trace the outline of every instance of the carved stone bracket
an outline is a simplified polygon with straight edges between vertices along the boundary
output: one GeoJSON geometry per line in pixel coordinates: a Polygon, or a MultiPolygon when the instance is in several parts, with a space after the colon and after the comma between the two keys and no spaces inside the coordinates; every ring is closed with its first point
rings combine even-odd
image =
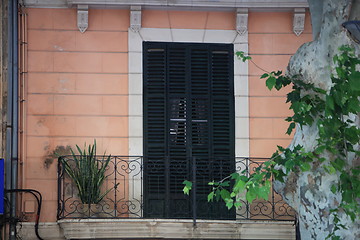
{"type": "Polygon", "coordinates": [[[237,8],[237,12],[236,27],[237,32],[241,35],[245,34],[248,30],[248,9],[246,8],[237,8]]]}
{"type": "Polygon", "coordinates": [[[77,25],[80,32],[83,33],[87,30],[88,26],[88,5],[78,5],[77,8],[77,25]]]}
{"type": "Polygon", "coordinates": [[[130,19],[130,29],[134,32],[138,32],[141,28],[141,6],[131,6],[130,19]]]}
{"type": "Polygon", "coordinates": [[[293,32],[294,32],[296,36],[298,36],[304,31],[305,17],[305,8],[295,8],[294,10],[293,27],[293,32]]]}

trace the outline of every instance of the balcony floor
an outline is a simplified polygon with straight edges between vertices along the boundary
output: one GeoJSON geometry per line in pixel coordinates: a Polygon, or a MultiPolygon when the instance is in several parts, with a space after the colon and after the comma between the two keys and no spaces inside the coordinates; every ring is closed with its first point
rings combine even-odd
{"type": "MultiPolygon", "coordinates": [[[[47,239],[121,239],[214,239],[218,240],[233,239],[269,239],[277,240],[284,239],[288,240],[295,239],[295,228],[292,221],[262,221],[242,220],[232,221],[210,220],[198,220],[195,227],[192,220],[166,219],[67,219],[65,220],[60,220],[56,223],[46,223],[40,224],[40,234],[47,239]],[[55,234],[59,237],[50,238],[49,233],[55,234]]],[[[21,235],[26,236],[27,240],[35,239],[33,223],[23,223],[20,232],[21,235]],[[30,237],[34,234],[34,238],[30,237]]]]}

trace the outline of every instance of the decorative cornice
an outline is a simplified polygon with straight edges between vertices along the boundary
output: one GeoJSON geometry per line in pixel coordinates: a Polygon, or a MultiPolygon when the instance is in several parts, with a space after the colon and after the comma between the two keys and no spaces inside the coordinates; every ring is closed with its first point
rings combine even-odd
{"type": "Polygon", "coordinates": [[[248,30],[248,9],[246,8],[238,8],[237,10],[236,27],[236,31],[241,35],[245,34],[248,30]]]}
{"type": "Polygon", "coordinates": [[[138,32],[141,28],[141,6],[131,6],[130,17],[130,29],[134,32],[138,32]]]}
{"type": "Polygon", "coordinates": [[[294,32],[296,36],[298,36],[304,31],[305,19],[305,8],[295,8],[294,10],[293,27],[293,32],[294,32]]]}
{"type": "Polygon", "coordinates": [[[88,26],[88,5],[78,5],[77,8],[77,25],[80,32],[83,33],[87,30],[88,26]]]}
{"type": "Polygon", "coordinates": [[[116,8],[133,6],[154,7],[164,8],[165,7],[180,7],[203,8],[218,8],[222,9],[227,8],[239,8],[262,9],[275,9],[303,8],[308,7],[307,0],[216,0],[218,1],[210,0],[183,0],[179,1],[169,0],[24,0],[24,7],[72,7],[80,4],[83,5],[89,5],[89,7],[97,6],[112,7],[116,8]]]}

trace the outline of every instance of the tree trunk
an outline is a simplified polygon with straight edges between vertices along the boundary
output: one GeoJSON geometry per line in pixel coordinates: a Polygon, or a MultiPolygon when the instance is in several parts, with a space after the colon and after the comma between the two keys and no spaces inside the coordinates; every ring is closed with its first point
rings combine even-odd
{"type": "MultiPolygon", "coordinates": [[[[329,90],[331,85],[330,75],[334,69],[333,56],[339,52],[338,48],[345,44],[353,46],[358,56],[360,52],[360,45],[351,40],[341,25],[351,17],[351,19],[359,19],[360,15],[360,0],[308,0],[312,19],[313,33],[314,40],[301,46],[296,53],[291,59],[288,66],[288,75],[300,75],[301,80],[326,90],[329,90]]],[[[330,212],[331,209],[337,208],[341,200],[341,194],[333,194],[330,190],[331,186],[338,181],[339,176],[335,174],[331,175],[326,172],[322,166],[329,163],[325,161],[324,163],[313,163],[312,170],[298,174],[292,173],[288,176],[285,183],[275,182],[275,188],[297,212],[300,224],[301,239],[305,240],[316,239],[325,239],[333,228],[333,218],[330,212]]],[[[304,127],[301,129],[298,127],[292,142],[290,148],[299,144],[303,146],[308,151],[312,151],[317,143],[318,132],[315,123],[314,126],[304,127]]],[[[336,232],[340,239],[360,239],[360,226],[359,217],[354,223],[344,214],[340,213],[341,223],[348,227],[348,230],[341,230],[336,232]]],[[[355,164],[356,158],[349,158],[349,164],[355,164]]],[[[357,124],[359,127],[359,115],[357,116],[357,124]]]]}

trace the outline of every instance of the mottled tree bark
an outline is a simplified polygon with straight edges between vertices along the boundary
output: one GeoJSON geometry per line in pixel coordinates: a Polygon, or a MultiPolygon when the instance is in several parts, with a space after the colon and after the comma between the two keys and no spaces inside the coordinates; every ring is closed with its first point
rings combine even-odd
{"type": "MultiPolygon", "coordinates": [[[[328,90],[331,85],[330,75],[334,69],[333,56],[339,52],[338,48],[345,44],[352,45],[355,49],[358,56],[360,52],[360,45],[351,40],[341,25],[351,17],[351,19],[359,19],[360,15],[360,0],[308,0],[312,19],[313,33],[313,41],[305,44],[299,48],[295,55],[290,60],[287,73],[289,75],[300,75],[301,80],[306,82],[315,84],[315,86],[328,90]]],[[[275,188],[278,192],[282,193],[287,202],[297,211],[300,225],[301,237],[304,240],[315,239],[324,239],[333,230],[333,218],[330,213],[330,209],[337,208],[341,200],[341,194],[333,194],[330,190],[331,186],[338,181],[339,175],[330,175],[322,168],[333,156],[325,156],[328,160],[323,163],[313,163],[312,170],[298,174],[292,173],[288,176],[285,183],[276,182],[275,188]]],[[[290,148],[299,144],[309,151],[313,150],[317,143],[318,132],[315,123],[314,126],[305,127],[297,129],[292,142],[290,148]]],[[[340,213],[341,219],[341,223],[348,227],[348,230],[341,230],[336,233],[342,239],[360,239],[360,224],[359,219],[353,223],[345,214],[340,213]]],[[[348,160],[348,164],[357,164],[358,159],[350,156],[348,160]]],[[[359,116],[354,116],[357,120],[358,127],[359,125],[359,116]]]]}

